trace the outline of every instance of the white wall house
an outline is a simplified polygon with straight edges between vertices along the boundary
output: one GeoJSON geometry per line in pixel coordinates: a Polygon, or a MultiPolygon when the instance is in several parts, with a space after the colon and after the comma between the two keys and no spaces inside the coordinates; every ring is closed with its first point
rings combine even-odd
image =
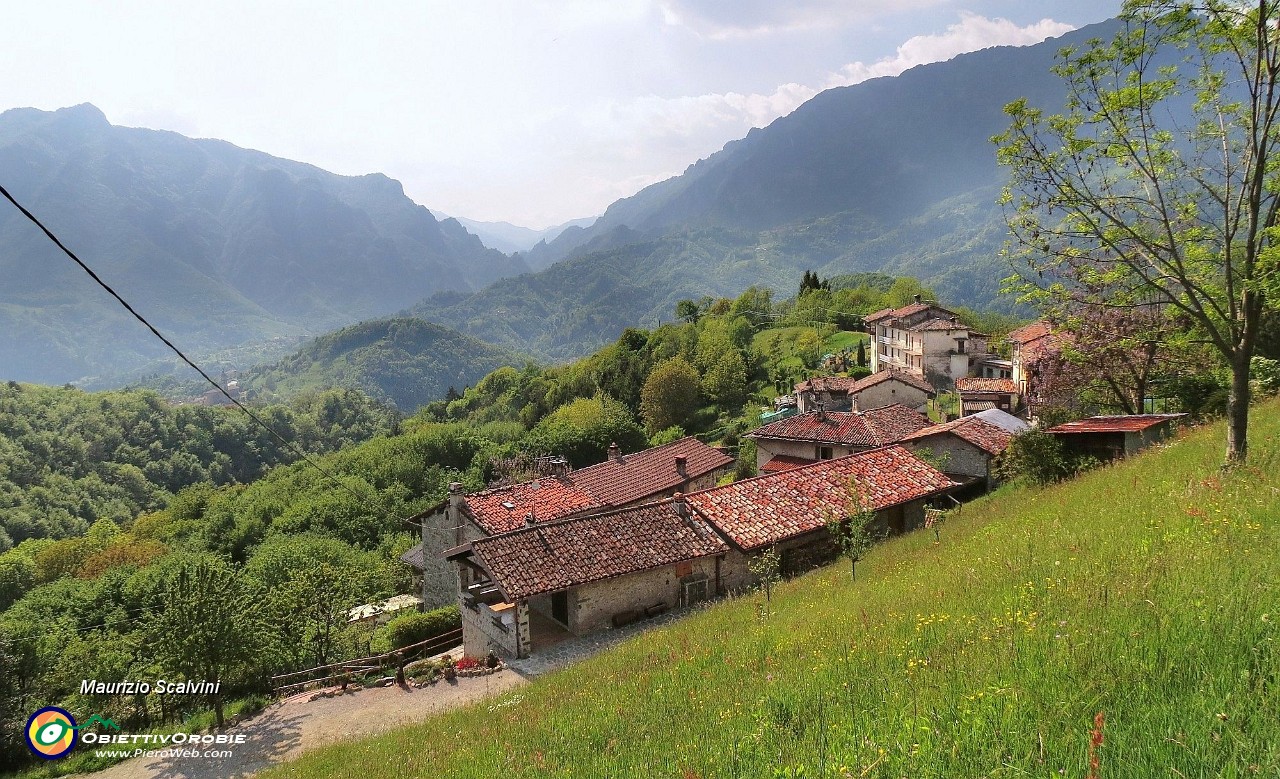
{"type": "Polygon", "coordinates": [[[897,309],[883,309],[863,318],[872,337],[871,367],[873,374],[888,369],[897,369],[913,373],[935,386],[951,387],[956,379],[970,376],[972,366],[988,357],[988,336],[971,330],[960,322],[957,314],[934,304],[921,302],[918,298],[916,303],[897,309]]]}

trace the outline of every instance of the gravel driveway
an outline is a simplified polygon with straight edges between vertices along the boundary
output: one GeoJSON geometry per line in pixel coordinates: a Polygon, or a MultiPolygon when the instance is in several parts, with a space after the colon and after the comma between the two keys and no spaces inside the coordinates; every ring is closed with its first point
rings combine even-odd
{"type": "Polygon", "coordinates": [[[304,752],[332,742],[368,736],[425,719],[438,712],[468,704],[527,683],[524,677],[508,668],[492,675],[457,679],[456,684],[441,682],[419,689],[397,687],[377,688],[311,701],[304,698],[274,705],[251,719],[231,728],[226,732],[247,735],[247,744],[231,747],[233,754],[230,758],[136,758],[88,775],[96,779],[230,779],[249,776],[274,763],[293,758],[304,752]]]}

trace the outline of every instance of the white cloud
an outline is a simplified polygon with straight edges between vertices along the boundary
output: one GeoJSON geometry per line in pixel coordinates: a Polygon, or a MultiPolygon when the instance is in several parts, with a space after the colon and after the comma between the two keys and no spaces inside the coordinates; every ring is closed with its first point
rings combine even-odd
{"type": "Polygon", "coordinates": [[[899,47],[894,56],[884,58],[870,64],[859,62],[847,64],[829,78],[825,86],[830,87],[854,84],[876,77],[897,75],[917,65],[946,60],[960,54],[994,46],[1011,45],[1030,45],[1071,31],[1074,26],[1045,18],[1036,23],[1020,27],[1005,18],[992,19],[962,11],[960,23],[950,25],[944,33],[911,37],[899,47]]]}

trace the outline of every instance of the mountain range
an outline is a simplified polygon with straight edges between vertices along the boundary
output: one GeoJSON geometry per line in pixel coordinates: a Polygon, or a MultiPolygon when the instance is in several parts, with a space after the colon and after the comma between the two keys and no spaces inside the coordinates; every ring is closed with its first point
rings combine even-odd
{"type": "Polygon", "coordinates": [[[1051,112],[1063,108],[1066,89],[1051,68],[1061,47],[1112,36],[1117,22],[1104,22],[1028,47],[997,47],[914,68],[898,75],[824,91],[767,127],[754,130],[676,176],[612,204],[589,228],[569,228],[522,255],[529,266],[546,270],[503,280],[476,294],[441,293],[411,308],[411,312],[489,340],[553,358],[571,358],[615,338],[624,326],[670,318],[677,299],[735,295],[752,283],[790,292],[806,268],[824,275],[872,271],[920,278],[950,304],[1013,311],[1017,304],[999,295],[1000,280],[1010,272],[999,254],[1007,232],[997,199],[1006,176],[997,164],[991,138],[1009,125],[1003,106],[1020,97],[1051,112]]]}
{"type": "MultiPolygon", "coordinates": [[[[97,108],[87,104],[51,112],[20,108],[0,113],[0,182],[166,335],[194,354],[324,332],[371,316],[388,315],[440,290],[475,292],[498,278],[530,270],[521,259],[490,249],[453,219],[440,221],[405,196],[400,184],[382,174],[348,177],[215,140],[194,140],[175,133],[113,126],[97,108]]],[[[14,209],[5,204],[0,213],[0,330],[15,335],[0,342],[0,378],[59,383],[124,373],[167,355],[163,346],[14,209]]]]}
{"type": "MultiPolygon", "coordinates": [[[[542,234],[531,248],[510,255],[486,246],[457,219],[439,219],[405,196],[399,183],[379,173],[349,178],[219,141],[112,125],[89,104],[52,112],[20,108],[0,114],[0,180],[165,332],[196,355],[232,354],[242,368],[246,354],[276,360],[308,336],[391,314],[435,322],[516,353],[546,360],[579,357],[616,338],[623,328],[671,319],[678,299],[736,295],[753,283],[789,294],[805,269],[828,277],[856,271],[919,277],[948,304],[1011,310],[1015,303],[998,295],[1000,279],[1009,272],[999,254],[1007,229],[996,201],[1004,179],[990,139],[1008,125],[1002,107],[1018,97],[1052,112],[1064,105],[1064,86],[1051,69],[1060,48],[1115,32],[1111,21],[1032,46],[991,48],[824,93],[669,179],[612,204],[599,219],[542,234]]],[[[0,378],[92,384],[88,377],[119,376],[148,368],[164,349],[12,209],[0,209],[0,327],[18,336],[0,343],[0,378]]],[[[497,246],[527,245],[535,236],[511,225],[466,222],[497,246]]]]}
{"type": "MultiPolygon", "coordinates": [[[[482,221],[459,217],[451,217],[433,209],[432,214],[438,219],[454,219],[470,232],[479,237],[485,246],[507,253],[526,252],[541,243],[552,241],[568,228],[585,228],[596,222],[596,217],[575,219],[561,224],[541,229],[528,228],[505,222],[482,221]]],[[[543,266],[534,266],[533,270],[540,270],[543,266]]]]}

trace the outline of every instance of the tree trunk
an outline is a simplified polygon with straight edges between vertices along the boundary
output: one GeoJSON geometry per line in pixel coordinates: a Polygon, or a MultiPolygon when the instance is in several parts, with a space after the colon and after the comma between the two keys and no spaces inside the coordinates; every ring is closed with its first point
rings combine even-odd
{"type": "Polygon", "coordinates": [[[1247,426],[1250,397],[1249,379],[1250,375],[1250,363],[1247,356],[1242,358],[1238,356],[1232,362],[1232,375],[1227,407],[1227,420],[1228,428],[1226,458],[1226,466],[1234,465],[1245,462],[1247,451],[1247,426]]]}
{"type": "Polygon", "coordinates": [[[219,730],[224,726],[224,715],[223,700],[220,693],[215,693],[213,698],[214,704],[216,723],[219,730]]]}

